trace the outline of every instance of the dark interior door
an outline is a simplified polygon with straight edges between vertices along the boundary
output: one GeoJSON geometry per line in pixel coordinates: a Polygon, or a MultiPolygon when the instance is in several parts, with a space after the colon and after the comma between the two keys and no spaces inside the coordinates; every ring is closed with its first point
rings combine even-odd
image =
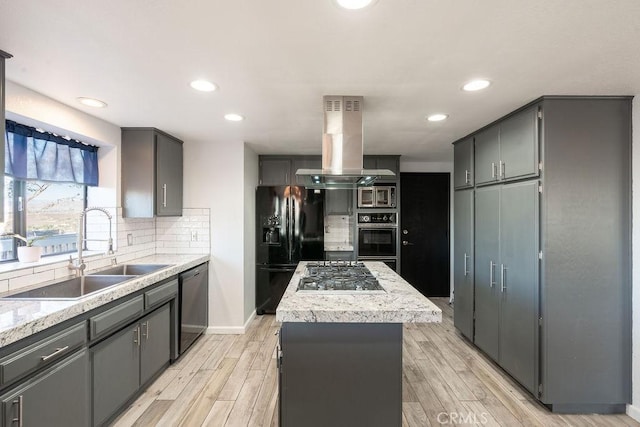
{"type": "Polygon", "coordinates": [[[450,173],[401,173],[401,215],[400,230],[401,252],[401,274],[404,279],[426,296],[450,296],[450,250],[449,246],[450,206],[450,173]]]}

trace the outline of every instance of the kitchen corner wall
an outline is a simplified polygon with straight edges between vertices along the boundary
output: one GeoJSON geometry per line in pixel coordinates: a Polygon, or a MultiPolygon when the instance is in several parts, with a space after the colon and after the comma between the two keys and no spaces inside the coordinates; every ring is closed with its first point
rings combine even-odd
{"type": "Polygon", "coordinates": [[[635,96],[632,106],[632,126],[633,130],[632,139],[632,252],[632,365],[632,405],[628,406],[627,413],[636,420],[640,421],[640,226],[639,222],[640,216],[640,95],[635,96]]]}

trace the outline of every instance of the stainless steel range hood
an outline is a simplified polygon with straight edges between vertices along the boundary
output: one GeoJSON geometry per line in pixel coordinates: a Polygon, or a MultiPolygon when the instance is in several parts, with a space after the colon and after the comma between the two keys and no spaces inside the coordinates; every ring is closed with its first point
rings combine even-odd
{"type": "Polygon", "coordinates": [[[392,171],[384,169],[363,169],[363,131],[362,118],[363,96],[323,96],[324,119],[322,149],[322,169],[297,169],[296,175],[303,178],[304,185],[313,188],[352,188],[371,185],[376,179],[394,177],[395,175],[392,171]]]}

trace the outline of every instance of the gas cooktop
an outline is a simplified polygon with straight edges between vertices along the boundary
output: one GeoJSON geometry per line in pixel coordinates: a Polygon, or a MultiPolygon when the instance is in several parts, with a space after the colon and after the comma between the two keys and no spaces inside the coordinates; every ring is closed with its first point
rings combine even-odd
{"type": "Polygon", "coordinates": [[[351,261],[320,262],[308,263],[298,285],[297,291],[336,291],[336,293],[354,292],[356,293],[385,292],[374,275],[368,269],[363,263],[351,261]]]}

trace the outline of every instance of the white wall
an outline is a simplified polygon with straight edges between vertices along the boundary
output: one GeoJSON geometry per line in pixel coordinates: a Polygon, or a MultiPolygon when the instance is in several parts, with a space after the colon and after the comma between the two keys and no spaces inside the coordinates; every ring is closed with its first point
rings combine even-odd
{"type": "Polygon", "coordinates": [[[89,193],[89,203],[95,205],[115,207],[120,205],[119,157],[120,153],[121,132],[119,127],[61,103],[15,83],[7,81],[6,90],[6,102],[7,118],[23,124],[42,128],[46,130],[63,136],[67,135],[80,141],[101,147],[98,151],[99,163],[99,188],[91,187],[89,193]]]}
{"type": "MultiPolygon", "coordinates": [[[[454,207],[453,201],[454,197],[453,178],[453,162],[429,162],[403,161],[401,156],[400,163],[400,172],[411,173],[423,173],[427,172],[438,173],[450,173],[450,245],[450,297],[453,297],[454,285],[454,271],[454,260],[453,255],[454,251],[453,244],[453,229],[454,215],[453,211],[454,207]]],[[[451,150],[453,153],[453,146],[451,150]]]]}
{"type": "Polygon", "coordinates": [[[249,319],[254,315],[255,309],[255,265],[256,261],[255,248],[256,235],[255,212],[255,196],[259,178],[258,173],[258,155],[245,144],[244,149],[244,315],[245,319],[249,319]]]}
{"type": "MultiPolygon", "coordinates": [[[[632,216],[633,220],[632,233],[632,349],[632,406],[628,406],[628,413],[637,420],[640,421],[640,250],[635,250],[640,247],[640,226],[637,221],[640,216],[640,167],[636,167],[640,162],[640,131],[633,133],[632,146],[632,216]]],[[[640,128],[640,96],[636,96],[633,101],[633,114],[632,118],[633,128],[640,128]]]]}

